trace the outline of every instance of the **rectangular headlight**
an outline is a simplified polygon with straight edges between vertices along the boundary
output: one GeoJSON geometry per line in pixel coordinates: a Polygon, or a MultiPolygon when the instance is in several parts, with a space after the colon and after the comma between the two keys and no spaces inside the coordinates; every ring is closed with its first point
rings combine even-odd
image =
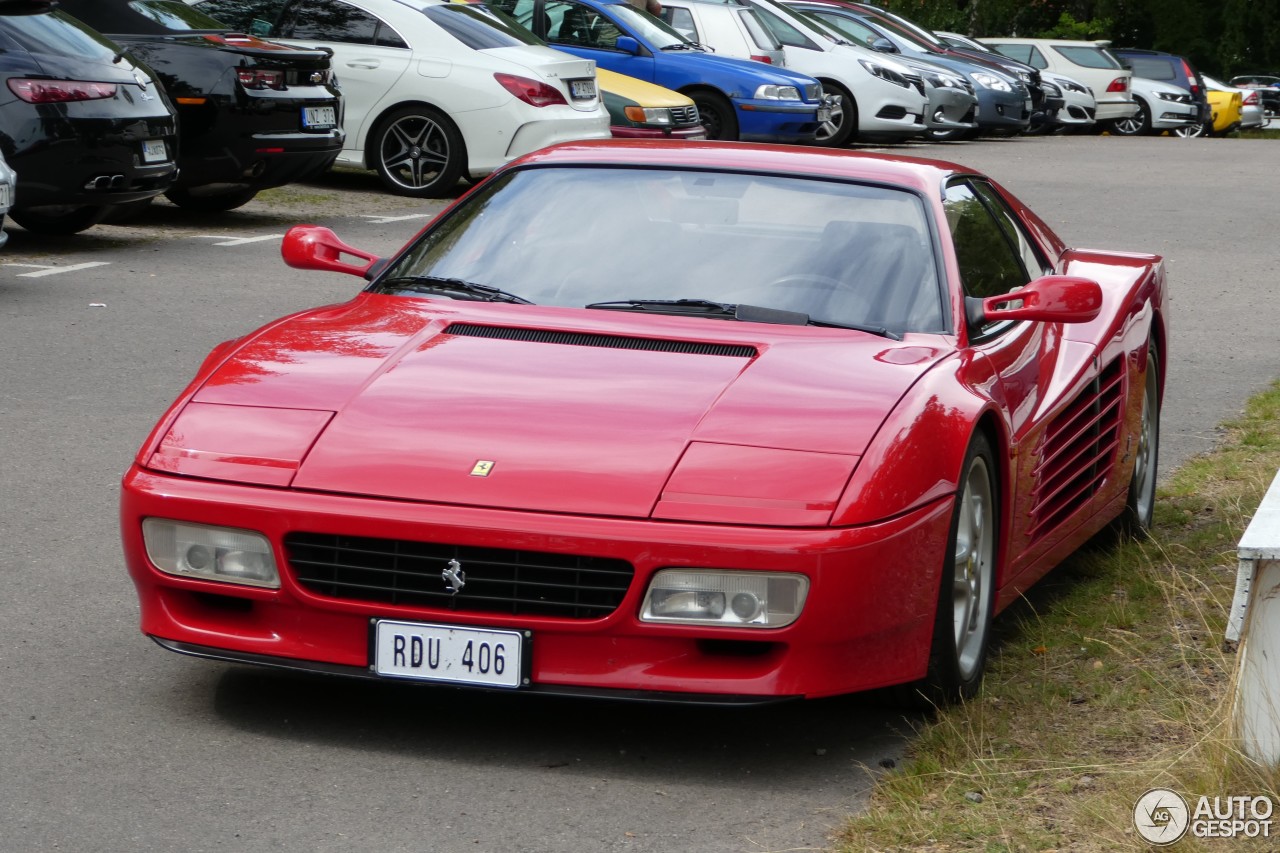
{"type": "Polygon", "coordinates": [[[657,573],[649,585],[640,614],[641,621],[738,627],[776,628],[791,624],[799,615],[807,595],[808,579],[805,575],[782,573],[744,572],[701,569],[666,569],[657,573]]]}
{"type": "Polygon", "coordinates": [[[148,517],[142,524],[143,536],[149,560],[160,570],[171,575],[278,589],[280,581],[269,540],[262,534],[247,530],[209,526],[148,517]]]}

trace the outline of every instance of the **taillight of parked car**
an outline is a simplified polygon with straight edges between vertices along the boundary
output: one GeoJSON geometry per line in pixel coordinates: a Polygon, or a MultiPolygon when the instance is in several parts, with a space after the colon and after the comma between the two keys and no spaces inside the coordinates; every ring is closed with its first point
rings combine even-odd
{"type": "Polygon", "coordinates": [[[244,88],[257,90],[268,89],[283,90],[285,86],[285,76],[283,71],[277,70],[269,70],[250,67],[242,67],[237,69],[237,77],[244,88]]]}
{"type": "Polygon", "coordinates": [[[115,97],[118,87],[114,83],[12,78],[7,81],[10,89],[16,96],[27,103],[38,104],[62,103],[105,99],[115,97]]]}
{"type": "Polygon", "coordinates": [[[560,91],[546,83],[523,77],[502,73],[495,73],[494,77],[506,90],[519,99],[533,106],[538,107],[568,103],[560,91]]]}
{"type": "Polygon", "coordinates": [[[770,56],[766,55],[751,55],[750,59],[755,61],[760,62],[767,64],[772,64],[772,60],[770,56]]]}
{"type": "Polygon", "coordinates": [[[1109,93],[1124,93],[1129,91],[1129,78],[1125,77],[1117,77],[1108,86],[1106,90],[1109,93]]]}
{"type": "Polygon", "coordinates": [[[1257,106],[1259,103],[1259,93],[1256,91],[1250,91],[1244,95],[1242,103],[1247,106],[1257,106]]]}
{"type": "Polygon", "coordinates": [[[1190,90],[1193,95],[1200,95],[1200,87],[1198,84],[1196,75],[1184,58],[1182,61],[1182,66],[1190,85],[1190,90]]]}

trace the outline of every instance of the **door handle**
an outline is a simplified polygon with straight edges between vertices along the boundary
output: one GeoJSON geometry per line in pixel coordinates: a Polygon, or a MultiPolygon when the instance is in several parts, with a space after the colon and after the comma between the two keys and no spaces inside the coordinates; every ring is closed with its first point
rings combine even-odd
{"type": "Polygon", "coordinates": [[[375,59],[355,59],[347,62],[346,65],[351,68],[374,69],[380,66],[380,61],[375,59]]]}

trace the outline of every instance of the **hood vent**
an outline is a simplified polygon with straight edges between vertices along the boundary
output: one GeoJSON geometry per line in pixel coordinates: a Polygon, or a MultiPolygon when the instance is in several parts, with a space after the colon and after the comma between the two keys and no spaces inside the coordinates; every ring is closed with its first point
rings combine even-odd
{"type": "Polygon", "coordinates": [[[465,323],[453,323],[443,331],[451,335],[575,346],[719,356],[742,358],[754,358],[758,353],[754,347],[746,345],[723,344],[643,338],[611,335],[480,325],[465,323]]]}

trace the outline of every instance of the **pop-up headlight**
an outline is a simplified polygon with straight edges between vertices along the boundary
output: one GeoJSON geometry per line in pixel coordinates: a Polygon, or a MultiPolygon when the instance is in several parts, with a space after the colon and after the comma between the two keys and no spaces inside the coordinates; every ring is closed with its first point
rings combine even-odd
{"type": "Polygon", "coordinates": [[[646,594],[640,615],[641,621],[652,622],[763,628],[776,628],[791,624],[799,615],[807,595],[808,577],[799,574],[751,572],[699,569],[666,569],[655,574],[646,594]]]}

